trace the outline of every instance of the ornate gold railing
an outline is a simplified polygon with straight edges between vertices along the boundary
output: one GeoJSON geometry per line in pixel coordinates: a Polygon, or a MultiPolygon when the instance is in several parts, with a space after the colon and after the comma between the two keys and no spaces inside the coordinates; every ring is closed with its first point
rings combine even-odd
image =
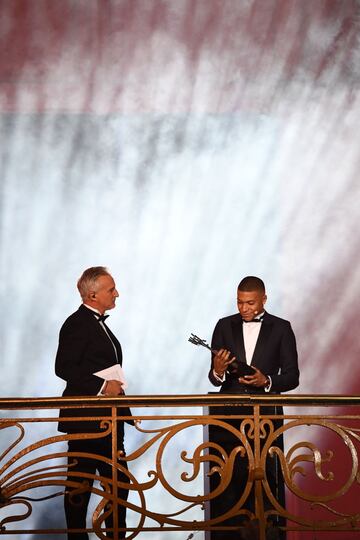
{"type": "MultiPolygon", "coordinates": [[[[97,506],[92,511],[92,526],[86,530],[106,539],[104,515],[118,504],[127,506],[127,538],[135,538],[143,531],[160,534],[188,530],[188,538],[200,531],[205,531],[208,538],[211,531],[234,530],[239,526],[224,524],[224,519],[237,515],[249,518],[256,527],[256,537],[264,540],[269,532],[270,518],[283,519],[277,522],[280,530],[297,531],[338,531],[360,533],[360,515],[356,502],[359,496],[360,396],[247,396],[210,394],[206,395],[148,396],[16,399],[0,399],[0,534],[18,538],[28,533],[57,535],[65,532],[61,498],[65,491],[74,487],[74,480],[67,476],[67,440],[77,438],[112,437],[112,454],[113,479],[94,477],[102,486],[95,482],[90,491],[97,496],[97,506]],[[100,418],[83,415],[82,421],[102,420],[102,433],[62,434],[57,433],[57,408],[98,408],[99,404],[110,412],[100,418]],[[222,515],[209,514],[209,505],[229,484],[236,459],[246,463],[247,481],[235,504],[222,515]],[[131,406],[136,426],[127,428],[125,445],[127,456],[117,449],[116,420],[122,420],[118,407],[131,406]],[[267,468],[272,459],[276,461],[287,490],[287,505],[278,499],[269,482],[267,468]],[[208,428],[230,436],[237,441],[230,451],[223,448],[222,443],[207,436],[208,428]],[[125,501],[118,496],[118,489],[129,488],[130,497],[125,501]],[[252,511],[247,504],[252,492],[256,503],[252,511]],[[217,476],[216,489],[209,487],[208,479],[217,476]],[[126,480],[118,481],[117,470],[121,470],[126,480]],[[279,443],[283,435],[285,440],[285,451],[279,443]]],[[[121,536],[114,513],[114,538],[121,536]]]]}

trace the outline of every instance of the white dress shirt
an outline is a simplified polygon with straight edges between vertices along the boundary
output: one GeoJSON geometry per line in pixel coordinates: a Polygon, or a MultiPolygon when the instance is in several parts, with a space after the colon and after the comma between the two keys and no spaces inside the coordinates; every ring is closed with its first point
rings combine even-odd
{"type": "MultiPolygon", "coordinates": [[[[247,364],[250,365],[253,357],[254,352],[260,331],[263,322],[256,322],[250,321],[252,322],[243,322],[242,328],[243,332],[244,345],[245,349],[245,355],[247,364]]],[[[255,318],[259,319],[263,314],[263,313],[258,317],[255,318]]]]}

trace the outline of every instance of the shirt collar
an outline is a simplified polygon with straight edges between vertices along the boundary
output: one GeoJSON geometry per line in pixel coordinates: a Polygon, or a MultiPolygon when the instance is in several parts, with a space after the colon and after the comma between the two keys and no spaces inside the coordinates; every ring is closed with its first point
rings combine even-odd
{"type": "Polygon", "coordinates": [[[83,303],[84,307],[85,307],[90,310],[99,315],[101,315],[101,313],[97,309],[90,306],[85,303],[83,303]]]}

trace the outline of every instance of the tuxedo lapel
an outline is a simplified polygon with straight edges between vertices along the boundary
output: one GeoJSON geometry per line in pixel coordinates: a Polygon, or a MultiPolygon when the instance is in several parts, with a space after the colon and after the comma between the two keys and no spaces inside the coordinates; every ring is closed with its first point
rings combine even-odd
{"type": "Polygon", "coordinates": [[[231,323],[233,337],[233,341],[235,344],[235,350],[230,352],[233,352],[238,360],[239,361],[246,362],[245,348],[244,343],[242,325],[242,320],[240,315],[234,319],[231,323]]]}
{"type": "Polygon", "coordinates": [[[267,344],[271,334],[273,323],[267,316],[267,314],[265,314],[264,320],[263,320],[259,334],[256,344],[251,363],[258,367],[259,362],[266,349],[267,344]]]}
{"type": "Polygon", "coordinates": [[[95,315],[96,314],[82,304],[79,309],[83,315],[84,321],[87,326],[91,325],[92,330],[97,337],[103,341],[105,341],[105,337],[106,338],[108,342],[109,340],[106,335],[95,315]]]}
{"type": "Polygon", "coordinates": [[[121,366],[122,362],[122,351],[120,343],[116,337],[112,332],[109,327],[105,324],[104,325],[116,349],[117,353],[118,361],[120,364],[121,366]]]}
{"type": "Polygon", "coordinates": [[[82,304],[79,309],[85,318],[87,324],[91,324],[91,326],[97,338],[103,342],[105,347],[109,349],[109,351],[113,352],[113,346],[111,342],[113,342],[117,352],[118,362],[122,365],[122,352],[120,344],[118,340],[115,335],[111,332],[110,328],[104,323],[103,323],[106,328],[106,332],[101,326],[101,325],[92,311],[82,304]],[[107,331],[108,335],[105,335],[107,331]]]}

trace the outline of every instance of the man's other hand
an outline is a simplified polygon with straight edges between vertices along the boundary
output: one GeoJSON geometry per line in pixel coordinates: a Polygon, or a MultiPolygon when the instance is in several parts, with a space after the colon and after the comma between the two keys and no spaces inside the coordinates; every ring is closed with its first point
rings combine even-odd
{"type": "Polygon", "coordinates": [[[251,367],[253,367],[255,371],[254,375],[245,375],[245,376],[238,379],[241,384],[258,387],[260,388],[264,388],[269,384],[269,380],[267,376],[265,375],[258,369],[254,366],[251,367]]]}
{"type": "Polygon", "coordinates": [[[115,396],[123,394],[124,392],[119,381],[115,380],[111,380],[107,381],[103,391],[104,395],[111,396],[115,396]]]}
{"type": "Polygon", "coordinates": [[[217,375],[221,378],[222,378],[229,364],[230,364],[235,360],[234,356],[230,358],[231,353],[225,349],[220,349],[215,356],[213,360],[213,367],[215,371],[216,375],[217,375]]]}

